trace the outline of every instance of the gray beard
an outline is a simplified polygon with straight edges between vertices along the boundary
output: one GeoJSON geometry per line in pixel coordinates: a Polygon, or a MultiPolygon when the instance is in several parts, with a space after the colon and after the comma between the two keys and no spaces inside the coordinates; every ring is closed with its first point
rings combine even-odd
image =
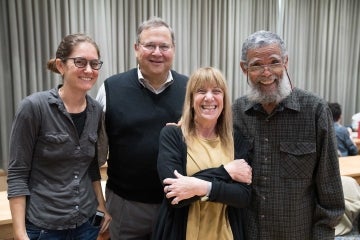
{"type": "Polygon", "coordinates": [[[290,94],[292,89],[291,88],[290,82],[286,75],[285,79],[284,77],[280,79],[275,80],[277,83],[277,91],[276,91],[269,93],[261,91],[261,90],[258,84],[254,84],[253,82],[249,81],[249,84],[250,88],[247,93],[247,96],[250,101],[263,104],[273,103],[278,104],[290,94]]]}

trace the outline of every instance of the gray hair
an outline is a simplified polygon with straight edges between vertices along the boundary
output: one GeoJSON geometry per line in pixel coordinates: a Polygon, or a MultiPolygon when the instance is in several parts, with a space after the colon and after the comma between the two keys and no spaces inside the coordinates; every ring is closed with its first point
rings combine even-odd
{"type": "Polygon", "coordinates": [[[248,50],[253,49],[259,48],[267,46],[271,44],[277,44],[280,46],[281,50],[282,58],[284,59],[287,55],[287,50],[284,42],[279,35],[276,34],[272,32],[268,31],[261,30],[254,33],[247,37],[242,46],[242,50],[241,61],[243,62],[247,62],[247,54],[248,50]]]}
{"type": "Polygon", "coordinates": [[[172,42],[173,45],[175,45],[175,35],[173,29],[162,19],[158,17],[153,17],[145,21],[140,24],[137,30],[137,38],[136,42],[139,43],[140,43],[140,36],[142,32],[143,31],[147,29],[164,26],[164,27],[168,28],[171,34],[172,42]]]}

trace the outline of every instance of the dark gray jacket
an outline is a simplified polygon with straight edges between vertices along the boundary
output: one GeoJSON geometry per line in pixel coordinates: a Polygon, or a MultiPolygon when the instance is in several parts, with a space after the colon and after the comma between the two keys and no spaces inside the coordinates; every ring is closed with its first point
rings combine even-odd
{"type": "MultiPolygon", "coordinates": [[[[92,181],[88,169],[95,157],[98,132],[103,114],[101,105],[87,95],[86,122],[82,133],[79,139],[76,128],[58,93],[58,87],[50,90],[33,94],[25,98],[20,104],[14,120],[10,140],[10,161],[8,171],[8,198],[27,195],[26,206],[26,218],[35,225],[49,229],[62,229],[73,228],[85,222],[90,216],[94,214],[98,205],[92,185],[92,181]]],[[[93,165],[99,171],[98,164],[93,165]]]]}

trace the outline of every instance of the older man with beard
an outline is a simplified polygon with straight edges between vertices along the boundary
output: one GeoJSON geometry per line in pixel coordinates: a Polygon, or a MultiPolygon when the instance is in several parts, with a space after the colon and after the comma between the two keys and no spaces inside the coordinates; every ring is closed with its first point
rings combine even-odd
{"type": "Polygon", "coordinates": [[[339,170],[335,138],[331,113],[325,101],[311,93],[297,88],[293,88],[287,71],[288,61],[287,51],[283,40],[275,33],[264,31],[259,31],[249,36],[243,44],[241,61],[240,65],[247,78],[250,89],[248,94],[236,100],[233,106],[234,122],[234,132],[243,134],[248,142],[249,159],[252,165],[253,172],[252,189],[252,202],[247,211],[247,239],[278,240],[334,239],[334,228],[344,211],[344,201],[339,170]]]}

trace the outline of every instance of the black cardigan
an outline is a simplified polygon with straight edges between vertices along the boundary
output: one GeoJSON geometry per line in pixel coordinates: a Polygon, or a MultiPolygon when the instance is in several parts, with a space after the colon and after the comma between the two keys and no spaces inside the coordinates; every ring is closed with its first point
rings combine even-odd
{"type": "MultiPolygon", "coordinates": [[[[202,170],[192,176],[212,182],[212,189],[209,197],[209,201],[220,202],[228,205],[228,216],[234,238],[234,240],[244,240],[244,232],[243,221],[244,215],[243,208],[249,205],[251,192],[250,186],[243,183],[234,182],[223,166],[202,170]]],[[[183,140],[183,136],[180,128],[175,126],[165,126],[160,133],[160,142],[158,160],[158,171],[161,182],[166,178],[173,178],[175,169],[181,174],[186,175],[186,166],[187,146],[183,140]]],[[[186,236],[187,217],[188,213],[189,205],[200,198],[198,196],[181,201],[176,205],[171,205],[171,199],[167,199],[164,195],[164,199],[160,208],[158,219],[154,230],[152,239],[157,240],[184,240],[186,236]]],[[[246,151],[235,151],[245,155],[241,156],[236,156],[236,158],[242,158],[246,157],[246,151]]],[[[237,148],[242,147],[238,145],[242,140],[235,137],[237,148]]]]}

